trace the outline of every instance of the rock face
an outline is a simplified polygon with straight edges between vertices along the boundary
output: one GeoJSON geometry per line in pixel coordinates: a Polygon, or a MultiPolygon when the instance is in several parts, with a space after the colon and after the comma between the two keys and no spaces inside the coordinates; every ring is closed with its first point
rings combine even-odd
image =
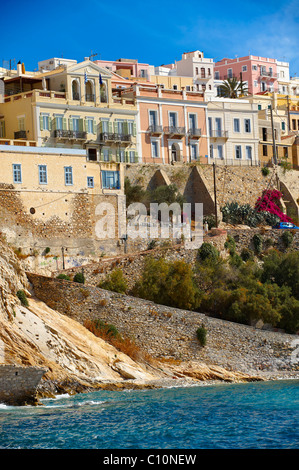
{"type": "Polygon", "coordinates": [[[36,399],[37,389],[39,383],[43,375],[46,371],[43,369],[36,367],[20,367],[13,365],[0,365],[0,402],[10,405],[17,405],[21,406],[27,404],[34,405],[38,403],[36,399]]]}

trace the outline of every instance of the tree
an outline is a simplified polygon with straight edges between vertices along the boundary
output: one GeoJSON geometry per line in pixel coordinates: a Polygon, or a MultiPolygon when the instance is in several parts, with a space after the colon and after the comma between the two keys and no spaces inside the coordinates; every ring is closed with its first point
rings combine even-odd
{"type": "Polygon", "coordinates": [[[225,80],[223,82],[220,86],[220,92],[221,96],[229,98],[236,98],[240,95],[247,95],[248,91],[248,90],[245,84],[242,79],[239,80],[235,77],[231,77],[233,78],[228,78],[225,80]]]}
{"type": "Polygon", "coordinates": [[[127,284],[122,271],[121,269],[115,269],[109,274],[105,280],[98,285],[100,288],[120,293],[124,293],[127,289],[127,284]]]}

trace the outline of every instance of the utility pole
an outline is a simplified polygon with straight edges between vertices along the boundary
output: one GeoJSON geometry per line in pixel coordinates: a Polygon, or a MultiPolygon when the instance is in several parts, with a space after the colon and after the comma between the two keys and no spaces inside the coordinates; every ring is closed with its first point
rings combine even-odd
{"type": "Polygon", "coordinates": [[[65,269],[65,265],[64,254],[64,247],[61,248],[62,254],[63,267],[63,271],[65,269]]]}
{"type": "Polygon", "coordinates": [[[273,118],[273,114],[272,105],[270,105],[271,123],[272,131],[273,149],[273,158],[274,164],[276,167],[277,163],[277,158],[276,149],[275,138],[274,127],[273,118]]]}
{"type": "Polygon", "coordinates": [[[218,223],[217,206],[217,198],[216,181],[216,166],[214,161],[213,163],[213,168],[214,186],[214,197],[215,209],[214,207],[215,213],[215,218],[216,228],[218,228],[218,223]]]}

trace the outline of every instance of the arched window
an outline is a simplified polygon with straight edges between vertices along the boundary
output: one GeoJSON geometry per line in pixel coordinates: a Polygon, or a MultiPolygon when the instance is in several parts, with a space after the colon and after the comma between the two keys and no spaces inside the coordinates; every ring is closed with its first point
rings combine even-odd
{"type": "Polygon", "coordinates": [[[100,85],[100,102],[105,103],[109,102],[108,101],[107,84],[106,82],[102,82],[100,85]]]}
{"type": "Polygon", "coordinates": [[[205,78],[205,69],[203,66],[201,69],[201,78],[205,78]]]}
{"type": "Polygon", "coordinates": [[[88,79],[85,85],[85,100],[90,102],[94,102],[95,101],[94,84],[94,80],[92,80],[88,79]]]}
{"type": "Polygon", "coordinates": [[[74,79],[73,78],[72,85],[72,99],[75,100],[80,100],[80,83],[78,78],[74,79]]]}

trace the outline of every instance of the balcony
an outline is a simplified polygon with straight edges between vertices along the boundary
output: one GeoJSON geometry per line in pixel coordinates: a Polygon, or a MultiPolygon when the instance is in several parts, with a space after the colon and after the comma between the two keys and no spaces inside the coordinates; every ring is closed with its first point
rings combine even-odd
{"type": "Polygon", "coordinates": [[[275,80],[277,79],[278,75],[277,73],[272,73],[274,72],[260,70],[260,77],[264,77],[275,80]]]}
{"type": "Polygon", "coordinates": [[[186,130],[185,127],[168,126],[164,128],[164,130],[165,134],[169,135],[170,137],[179,136],[177,137],[182,137],[186,134],[186,130]]]}
{"type": "Polygon", "coordinates": [[[95,95],[93,94],[86,94],[85,97],[86,102],[94,102],[95,100],[95,95]]]}
{"type": "Polygon", "coordinates": [[[163,133],[163,127],[159,125],[150,125],[148,129],[148,130],[151,134],[155,134],[158,135],[163,133]]]}
{"type": "Polygon", "coordinates": [[[191,128],[190,130],[189,128],[188,134],[189,138],[193,139],[197,139],[197,138],[201,137],[201,129],[195,128],[191,128]]]}
{"type": "Polygon", "coordinates": [[[205,73],[207,74],[201,74],[195,75],[195,80],[202,81],[204,81],[209,80],[213,78],[213,75],[211,74],[205,73]]]}
{"type": "Polygon", "coordinates": [[[101,133],[100,136],[99,140],[102,142],[119,143],[125,143],[130,144],[132,141],[132,136],[129,134],[123,134],[113,133],[103,132],[105,133],[101,133]]]}
{"type": "Polygon", "coordinates": [[[209,136],[212,138],[228,138],[228,131],[216,130],[212,130],[209,132],[209,136]]]}
{"type": "Polygon", "coordinates": [[[14,132],[14,139],[27,139],[26,131],[24,130],[21,130],[14,132]]]}
{"type": "Polygon", "coordinates": [[[86,140],[87,136],[87,133],[84,131],[78,131],[64,130],[60,130],[56,129],[54,132],[54,137],[59,139],[78,140],[86,140]]]}

